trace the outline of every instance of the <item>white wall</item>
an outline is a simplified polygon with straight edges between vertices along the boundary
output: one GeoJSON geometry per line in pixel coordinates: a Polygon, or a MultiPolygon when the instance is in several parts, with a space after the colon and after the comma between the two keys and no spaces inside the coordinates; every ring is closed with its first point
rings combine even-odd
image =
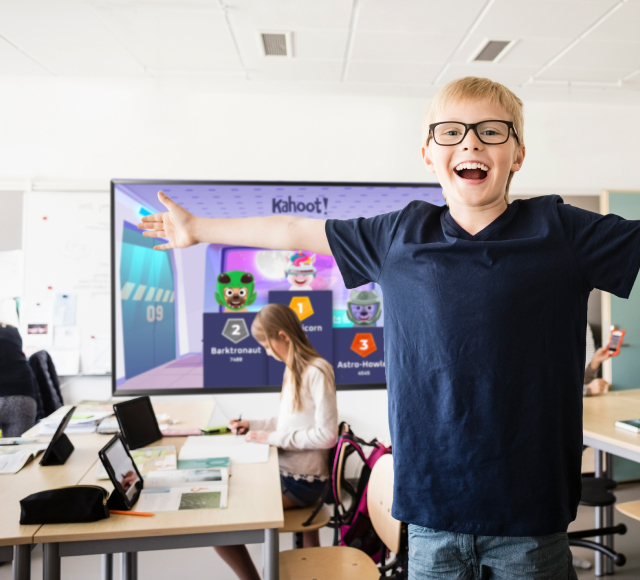
{"type": "MultiPolygon", "coordinates": [[[[106,189],[110,178],[153,178],[362,181],[428,181],[434,177],[422,168],[419,146],[425,99],[373,96],[312,94],[308,88],[293,95],[280,92],[235,94],[221,91],[212,83],[69,79],[12,79],[0,78],[0,110],[7,112],[0,121],[0,183],[29,180],[62,182],[91,181],[106,189]]],[[[636,152],[640,150],[640,107],[576,102],[549,103],[530,101],[525,104],[527,158],[522,172],[514,179],[513,192],[596,194],[603,188],[640,189],[640,180],[635,170],[636,152]]],[[[386,391],[339,393],[340,418],[351,421],[360,435],[388,438],[386,391]]],[[[242,412],[245,417],[276,413],[278,395],[217,396],[219,406],[230,417],[242,412]]],[[[109,396],[109,378],[81,378],[66,387],[68,401],[109,396]]]]}
{"type": "MultiPolygon", "coordinates": [[[[113,177],[145,178],[426,181],[433,177],[422,169],[419,149],[421,120],[426,103],[425,99],[350,95],[284,94],[236,94],[220,92],[213,83],[69,79],[14,79],[0,78],[0,110],[5,112],[0,123],[0,180],[103,180],[104,185],[113,177]]],[[[570,102],[557,103],[525,102],[527,158],[522,173],[514,179],[514,190],[549,192],[597,193],[602,188],[640,188],[640,181],[634,169],[635,154],[640,148],[640,99],[637,106],[570,102]]]]}

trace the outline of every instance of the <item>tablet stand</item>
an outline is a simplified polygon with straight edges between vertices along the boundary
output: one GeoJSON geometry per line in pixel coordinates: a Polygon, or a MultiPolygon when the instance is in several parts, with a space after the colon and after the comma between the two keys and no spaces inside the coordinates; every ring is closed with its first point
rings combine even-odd
{"type": "Polygon", "coordinates": [[[56,440],[51,442],[50,446],[47,450],[46,457],[45,456],[40,464],[44,466],[59,465],[64,464],[74,450],[74,446],[66,434],[62,433],[56,440]]]}

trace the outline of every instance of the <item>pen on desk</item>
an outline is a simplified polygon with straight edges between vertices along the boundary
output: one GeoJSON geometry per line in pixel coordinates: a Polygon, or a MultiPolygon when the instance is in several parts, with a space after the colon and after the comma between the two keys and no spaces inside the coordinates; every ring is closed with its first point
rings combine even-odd
{"type": "Polygon", "coordinates": [[[150,517],[152,517],[156,514],[145,512],[135,512],[131,511],[113,510],[109,510],[109,513],[112,514],[128,515],[135,516],[150,517]]]}
{"type": "MultiPolygon", "coordinates": [[[[240,426],[238,425],[236,429],[236,436],[240,435],[240,426]]],[[[239,424],[242,419],[242,413],[239,414],[238,422],[239,424]]]]}

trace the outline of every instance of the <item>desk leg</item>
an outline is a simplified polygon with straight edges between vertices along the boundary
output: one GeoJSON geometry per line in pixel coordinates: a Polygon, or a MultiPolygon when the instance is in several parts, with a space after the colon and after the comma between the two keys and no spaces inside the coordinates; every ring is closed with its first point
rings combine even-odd
{"type": "Polygon", "coordinates": [[[102,554],[102,580],[113,580],[113,554],[102,554]]]}
{"type": "MultiPolygon", "coordinates": [[[[603,458],[604,453],[598,449],[594,449],[595,463],[595,477],[603,477],[604,475],[603,463],[604,457],[603,458]]],[[[595,576],[599,577],[604,575],[603,556],[600,552],[595,552],[595,576]]],[[[604,508],[600,507],[595,507],[595,528],[600,528],[604,526],[603,518],[604,516],[604,508]]],[[[603,543],[603,537],[600,536],[595,537],[595,542],[601,544],[603,543]]]]}
{"type": "Polygon", "coordinates": [[[131,552],[127,553],[121,553],[121,580],[137,580],[137,552],[131,552]]]}
{"type": "Polygon", "coordinates": [[[18,545],[14,546],[13,567],[13,580],[30,580],[31,564],[31,553],[32,545],[28,544],[18,545]]]}
{"type": "Polygon", "coordinates": [[[45,543],[43,546],[43,580],[61,580],[61,560],[59,552],[59,543],[45,543]]]}
{"type": "Polygon", "coordinates": [[[264,580],[279,580],[279,533],[277,529],[266,529],[265,534],[263,555],[264,561],[264,580]]]}
{"type": "MultiPolygon", "coordinates": [[[[613,461],[613,455],[607,453],[605,454],[606,476],[608,478],[614,480],[613,461]]],[[[612,505],[605,508],[605,527],[614,526],[614,506],[612,505]]],[[[611,558],[605,558],[605,573],[608,575],[614,575],[614,564],[611,558]]],[[[614,535],[609,535],[605,537],[604,542],[606,546],[613,550],[614,548],[614,535]]]]}

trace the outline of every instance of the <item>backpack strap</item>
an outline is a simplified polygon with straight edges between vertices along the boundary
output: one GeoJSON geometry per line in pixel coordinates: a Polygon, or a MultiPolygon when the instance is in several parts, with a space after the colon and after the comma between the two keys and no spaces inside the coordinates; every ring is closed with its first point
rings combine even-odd
{"type": "Polygon", "coordinates": [[[306,521],[302,523],[302,527],[308,527],[312,523],[314,519],[320,511],[325,503],[328,496],[331,492],[332,488],[331,484],[331,480],[327,479],[321,497],[320,501],[317,506],[309,517],[306,521]]]}

